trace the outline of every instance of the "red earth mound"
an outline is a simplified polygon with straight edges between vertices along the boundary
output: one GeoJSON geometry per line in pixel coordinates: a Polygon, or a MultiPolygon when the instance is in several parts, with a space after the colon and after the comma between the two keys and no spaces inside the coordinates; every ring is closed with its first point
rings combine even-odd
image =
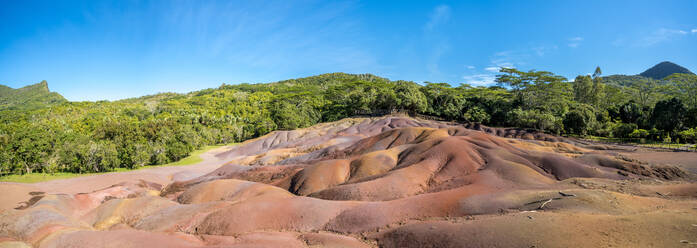
{"type": "MultiPolygon", "coordinates": [[[[491,128],[478,125],[461,125],[399,117],[349,119],[298,130],[276,132],[215,154],[221,167],[201,176],[179,175],[165,185],[137,179],[100,189],[87,189],[81,194],[32,193],[18,208],[0,210],[0,246],[22,244],[38,247],[309,247],[523,247],[614,246],[629,247],[656,246],[669,247],[691,242],[697,229],[687,224],[697,222],[697,190],[691,174],[671,165],[658,166],[639,160],[627,159],[617,152],[632,153],[621,147],[600,145],[548,135],[531,130],[491,128]],[[649,227],[671,233],[663,236],[651,235],[649,227]],[[614,224],[593,228],[607,222],[614,224]]],[[[13,186],[26,194],[34,189],[28,186],[13,186]]]]}

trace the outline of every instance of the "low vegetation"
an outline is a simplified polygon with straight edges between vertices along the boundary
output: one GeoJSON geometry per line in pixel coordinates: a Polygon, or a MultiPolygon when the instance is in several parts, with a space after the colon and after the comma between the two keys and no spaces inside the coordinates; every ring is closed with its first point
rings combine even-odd
{"type": "MultiPolygon", "coordinates": [[[[0,176],[0,182],[8,182],[33,183],[61,179],[66,179],[90,174],[67,172],[37,172],[35,173],[17,174],[13,174],[2,176],[0,176]]],[[[203,153],[212,149],[221,147],[224,145],[211,145],[198,150],[194,151],[188,156],[178,161],[162,165],[154,165],[139,167],[138,169],[158,167],[161,166],[176,166],[193,165],[201,162],[204,160],[199,156],[203,153]]],[[[124,168],[116,168],[112,171],[127,171],[130,169],[124,168]]]]}

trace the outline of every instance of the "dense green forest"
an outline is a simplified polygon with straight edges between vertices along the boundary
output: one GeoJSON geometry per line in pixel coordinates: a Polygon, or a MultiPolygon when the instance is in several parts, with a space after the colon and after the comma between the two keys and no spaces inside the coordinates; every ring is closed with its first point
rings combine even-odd
{"type": "Polygon", "coordinates": [[[694,142],[697,124],[697,76],[690,74],[674,74],[660,80],[638,76],[618,76],[602,77],[599,67],[593,75],[579,76],[572,80],[544,71],[525,71],[503,68],[497,77],[497,86],[479,87],[426,82],[422,85],[408,81],[394,81],[368,74],[333,73],[272,83],[227,85],[184,94],[166,93],[116,101],[80,102],[67,102],[59,95],[49,92],[45,82],[29,87],[35,91],[34,95],[7,94],[14,89],[0,88],[0,156],[0,174],[20,174],[34,172],[104,172],[118,167],[131,168],[177,161],[203,145],[237,142],[260,136],[275,130],[288,130],[357,115],[383,114],[396,111],[433,116],[448,120],[481,123],[492,126],[533,128],[556,134],[663,139],[671,138],[694,142]]]}

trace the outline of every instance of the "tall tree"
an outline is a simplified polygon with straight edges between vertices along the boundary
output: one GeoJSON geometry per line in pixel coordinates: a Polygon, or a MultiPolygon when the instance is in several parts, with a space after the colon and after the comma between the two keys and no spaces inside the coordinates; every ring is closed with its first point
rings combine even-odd
{"type": "Polygon", "coordinates": [[[676,92],[689,108],[697,108],[697,75],[692,74],[680,73],[675,73],[665,78],[665,80],[669,81],[675,84],[678,91],[676,92]]]}
{"type": "Polygon", "coordinates": [[[593,85],[593,81],[590,76],[577,76],[574,81],[573,84],[574,96],[574,100],[581,103],[590,104],[592,103],[593,85]]]}
{"type": "Polygon", "coordinates": [[[590,104],[596,107],[608,107],[606,106],[601,106],[604,105],[608,105],[603,103],[607,102],[603,99],[605,98],[605,85],[601,76],[602,74],[600,67],[597,67],[593,75],[593,85],[591,93],[590,102],[590,104]]]}
{"type": "Polygon", "coordinates": [[[686,109],[682,102],[679,98],[673,98],[669,100],[664,100],[657,102],[654,108],[651,118],[652,123],[659,129],[667,132],[671,133],[682,126],[686,109]]]}
{"type": "Polygon", "coordinates": [[[602,73],[601,68],[597,66],[592,76],[577,76],[573,83],[574,95],[574,99],[578,102],[591,105],[597,108],[602,107],[606,108],[608,106],[602,106],[604,101],[605,91],[605,86],[601,77],[602,73]]]}
{"type": "Polygon", "coordinates": [[[620,119],[625,123],[632,123],[637,124],[637,122],[642,116],[642,111],[641,106],[632,101],[631,101],[619,107],[619,111],[620,119]]]}
{"type": "Polygon", "coordinates": [[[398,103],[398,108],[400,108],[414,113],[423,112],[427,110],[428,105],[428,101],[425,95],[419,90],[421,86],[417,85],[416,83],[405,81],[396,81],[394,89],[398,103]]]}
{"type": "Polygon", "coordinates": [[[632,84],[631,89],[639,102],[643,106],[651,106],[654,102],[658,100],[659,89],[659,85],[658,85],[656,80],[649,78],[641,78],[639,81],[632,84]]]}
{"type": "Polygon", "coordinates": [[[572,110],[567,113],[564,117],[563,122],[565,130],[570,133],[585,135],[593,122],[595,122],[595,115],[593,109],[588,105],[580,104],[572,110]]]}
{"type": "Polygon", "coordinates": [[[594,77],[592,78],[597,78],[601,76],[602,75],[602,71],[599,66],[597,66],[592,76],[594,77]]]}
{"type": "Polygon", "coordinates": [[[428,113],[437,116],[449,118],[455,120],[462,118],[462,110],[466,104],[466,99],[459,91],[449,86],[449,84],[443,83],[427,83],[427,85],[421,89],[428,100],[428,113]]]}

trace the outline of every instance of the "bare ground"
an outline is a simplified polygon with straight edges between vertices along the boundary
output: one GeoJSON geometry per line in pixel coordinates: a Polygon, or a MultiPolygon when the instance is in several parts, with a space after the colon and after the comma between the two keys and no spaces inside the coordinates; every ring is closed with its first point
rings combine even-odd
{"type": "Polygon", "coordinates": [[[348,119],[293,131],[278,131],[233,147],[224,147],[204,153],[204,162],[190,166],[163,167],[30,184],[0,184],[4,193],[0,213],[0,247],[23,245],[38,247],[412,247],[691,247],[697,240],[697,186],[693,174],[697,157],[686,153],[670,153],[582,142],[521,129],[491,128],[479,125],[454,126],[444,123],[399,117],[348,119]]]}

